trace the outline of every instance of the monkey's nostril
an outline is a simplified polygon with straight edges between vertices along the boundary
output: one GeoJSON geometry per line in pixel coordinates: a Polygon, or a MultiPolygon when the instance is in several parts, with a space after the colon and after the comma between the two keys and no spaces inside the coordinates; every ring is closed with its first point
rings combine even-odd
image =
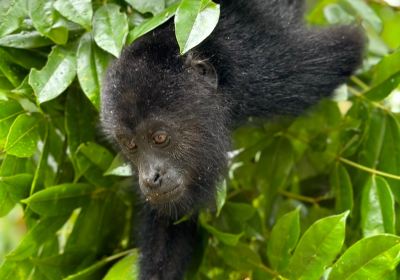
{"type": "Polygon", "coordinates": [[[162,177],[160,173],[158,172],[154,174],[149,176],[143,180],[148,188],[157,188],[161,186],[162,181],[162,177]]]}
{"type": "Polygon", "coordinates": [[[160,182],[161,180],[161,175],[157,172],[154,177],[153,182],[153,183],[157,183],[156,184],[160,182]]]}

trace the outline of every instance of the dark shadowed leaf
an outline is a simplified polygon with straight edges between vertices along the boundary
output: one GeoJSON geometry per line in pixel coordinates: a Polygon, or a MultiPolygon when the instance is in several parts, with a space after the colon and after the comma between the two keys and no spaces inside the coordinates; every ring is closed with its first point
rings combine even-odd
{"type": "Polygon", "coordinates": [[[107,258],[106,258],[84,269],[80,270],[80,271],[69,276],[63,279],[64,280],[92,280],[98,279],[107,271],[107,267],[105,267],[108,263],[107,258]]]}
{"type": "Polygon", "coordinates": [[[30,275],[33,268],[33,266],[31,262],[27,260],[19,262],[8,261],[6,260],[1,264],[0,269],[0,279],[8,280],[21,279],[29,279],[29,275],[30,275]]]}
{"type": "MultiPolygon", "coordinates": [[[[91,185],[80,183],[75,184],[64,184],[48,188],[44,190],[38,192],[34,194],[24,201],[33,211],[44,216],[56,216],[68,214],[72,212],[75,209],[82,206],[90,200],[92,196],[95,192],[96,188],[91,185]]],[[[102,192],[99,189],[98,192],[102,192]]]]}
{"type": "Polygon", "coordinates": [[[334,189],[335,195],[335,208],[337,212],[343,212],[349,210],[351,211],[353,207],[353,187],[351,182],[350,177],[345,167],[337,163],[331,174],[330,181],[331,179],[331,184],[334,189]]]}
{"type": "Polygon", "coordinates": [[[82,92],[69,91],[67,95],[67,100],[65,110],[65,127],[68,138],[68,144],[71,152],[73,156],[80,144],[88,141],[92,141],[94,138],[96,130],[97,118],[97,114],[93,106],[82,92]],[[80,106],[76,106],[76,104],[80,104],[80,106]]]}
{"type": "Polygon", "coordinates": [[[56,217],[49,217],[43,218],[36,223],[29,231],[24,237],[18,246],[7,255],[8,259],[16,261],[22,260],[28,258],[36,253],[40,246],[50,239],[56,235],[56,233],[67,220],[67,216],[58,216],[56,217]]]}
{"type": "Polygon", "coordinates": [[[19,174],[14,176],[6,177],[0,177],[0,217],[6,215],[14,206],[18,202],[22,199],[27,197],[29,194],[30,185],[32,181],[32,174],[19,174]]]}
{"type": "Polygon", "coordinates": [[[89,143],[82,144],[78,147],[78,151],[81,153],[94,164],[104,171],[109,167],[113,159],[113,155],[105,148],[96,143],[92,142],[87,142],[89,143]]]}
{"type": "Polygon", "coordinates": [[[225,262],[227,264],[236,270],[246,271],[250,271],[262,265],[262,263],[259,255],[248,247],[246,244],[240,243],[233,247],[231,246],[221,246],[219,252],[221,256],[225,262]]]}
{"type": "Polygon", "coordinates": [[[0,57],[4,58],[5,60],[9,61],[14,64],[16,64],[24,68],[25,69],[29,70],[32,68],[41,67],[43,66],[45,62],[45,58],[39,54],[36,53],[31,51],[12,48],[0,48],[0,57]]]}
{"type": "Polygon", "coordinates": [[[231,246],[236,246],[240,239],[243,235],[245,233],[235,234],[222,232],[217,229],[214,227],[205,223],[202,223],[202,225],[205,229],[219,240],[225,244],[231,246]]]}
{"type": "Polygon", "coordinates": [[[6,61],[8,60],[2,58],[0,61],[0,71],[4,76],[11,83],[13,87],[17,87],[23,80],[23,76],[25,75],[23,69],[16,65],[13,65],[10,61],[6,61]]]}
{"type": "Polygon", "coordinates": [[[120,7],[114,4],[106,4],[97,10],[94,16],[93,21],[93,25],[94,39],[99,47],[112,54],[118,58],[125,41],[128,33],[128,23],[126,14],[120,12],[120,7]]]}

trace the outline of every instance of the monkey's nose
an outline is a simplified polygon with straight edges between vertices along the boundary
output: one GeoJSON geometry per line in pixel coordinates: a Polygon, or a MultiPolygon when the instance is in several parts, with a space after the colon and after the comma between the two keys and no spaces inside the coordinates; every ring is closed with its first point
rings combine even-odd
{"type": "Polygon", "coordinates": [[[149,188],[153,189],[158,188],[161,186],[162,178],[162,174],[161,176],[160,172],[154,172],[154,173],[149,175],[145,177],[143,181],[144,181],[145,185],[149,188]]]}

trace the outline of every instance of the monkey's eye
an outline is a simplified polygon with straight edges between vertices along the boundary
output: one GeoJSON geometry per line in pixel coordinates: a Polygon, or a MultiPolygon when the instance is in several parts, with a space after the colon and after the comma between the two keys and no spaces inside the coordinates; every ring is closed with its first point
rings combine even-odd
{"type": "Polygon", "coordinates": [[[158,145],[167,144],[169,139],[168,135],[167,133],[163,131],[159,131],[159,132],[154,133],[152,137],[154,143],[158,145]]]}

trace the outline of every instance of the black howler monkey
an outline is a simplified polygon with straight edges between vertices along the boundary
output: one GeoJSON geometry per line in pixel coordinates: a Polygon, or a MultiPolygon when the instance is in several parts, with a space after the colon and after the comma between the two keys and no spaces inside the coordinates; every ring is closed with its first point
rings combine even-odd
{"type": "Polygon", "coordinates": [[[109,67],[102,97],[102,125],[106,134],[118,144],[123,154],[136,170],[142,195],[145,201],[144,205],[139,246],[141,250],[140,269],[141,279],[168,280],[182,278],[196,240],[196,211],[214,199],[216,184],[226,169],[227,163],[226,153],[230,148],[230,131],[250,116],[267,117],[276,114],[297,114],[330,94],[352,74],[361,61],[363,45],[363,36],[357,28],[346,26],[323,28],[309,28],[303,22],[303,0],[221,0],[221,19],[211,36],[189,53],[181,56],[174,34],[173,20],[139,39],[124,50],[121,56],[109,67]],[[175,221],[187,213],[193,213],[194,219],[174,225],[175,221]]]}

